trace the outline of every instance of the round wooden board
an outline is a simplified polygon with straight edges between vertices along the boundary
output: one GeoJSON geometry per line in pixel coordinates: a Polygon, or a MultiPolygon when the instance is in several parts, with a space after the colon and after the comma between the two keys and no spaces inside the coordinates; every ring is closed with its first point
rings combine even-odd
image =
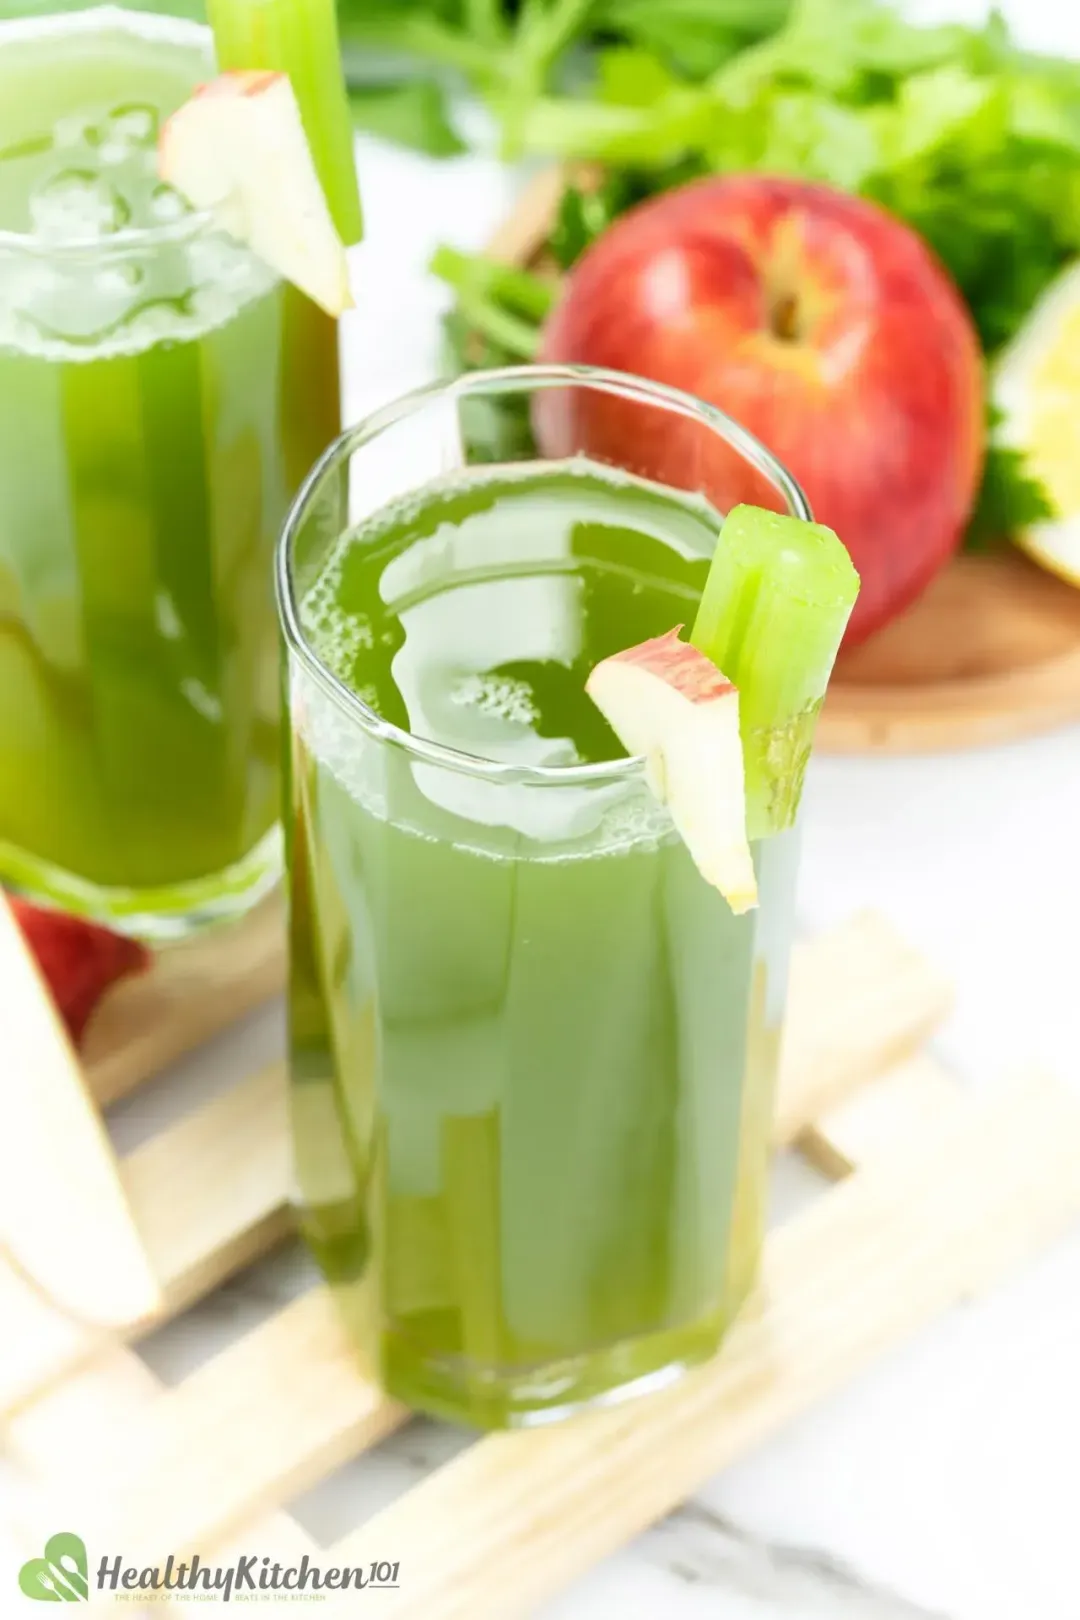
{"type": "Polygon", "coordinates": [[[817,734],[817,750],[829,753],[914,753],[1002,743],[1080,719],[1080,591],[1038,569],[1016,552],[990,556],[958,556],[907,613],[838,663],[817,734]]]}
{"type": "MultiPolygon", "coordinates": [[[[896,754],[945,750],[1007,742],[1080,719],[1080,591],[1036,568],[1017,552],[962,556],[955,559],[908,612],[838,664],[817,732],[816,747],[820,752],[896,754]]],[[[541,257],[565,184],[565,172],[556,166],[536,173],[487,248],[492,257],[519,265],[535,264],[541,257]]],[[[588,183],[591,170],[575,173],[577,183],[588,183]]]]}

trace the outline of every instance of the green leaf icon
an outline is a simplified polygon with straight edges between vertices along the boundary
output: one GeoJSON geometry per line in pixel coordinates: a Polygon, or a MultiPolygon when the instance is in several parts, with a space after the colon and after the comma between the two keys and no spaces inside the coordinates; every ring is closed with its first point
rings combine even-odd
{"type": "Polygon", "coordinates": [[[61,1532],[52,1536],[45,1546],[43,1557],[30,1559],[22,1567],[19,1577],[19,1587],[26,1596],[37,1601],[60,1602],[86,1601],[88,1596],[88,1560],[85,1545],[80,1537],[70,1532],[61,1532]]]}

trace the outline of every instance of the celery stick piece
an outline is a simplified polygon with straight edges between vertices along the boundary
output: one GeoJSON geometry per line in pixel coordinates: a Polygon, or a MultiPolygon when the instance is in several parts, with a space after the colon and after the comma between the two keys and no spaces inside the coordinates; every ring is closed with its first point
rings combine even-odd
{"type": "Polygon", "coordinates": [[[827,527],[747,506],[737,506],[725,520],[690,638],[740,690],[740,721],[746,776],[749,836],[753,839],[783,830],[795,821],[817,718],[839,646],[859,589],[859,578],[840,539],[827,527]]]}
{"type": "Polygon", "coordinates": [[[316,168],[338,233],[346,247],[360,241],[364,230],[354,156],[353,133],[342,67],[334,0],[207,0],[219,66],[223,70],[260,69],[286,73],[291,80],[316,168]]]}
{"type": "Polygon", "coordinates": [[[499,1368],[505,1360],[506,1326],[503,1318],[500,1213],[500,1155],[498,1110],[471,1116],[445,1115],[441,1126],[444,1185],[444,1212],[459,1314],[461,1352],[472,1369],[499,1368]]]}

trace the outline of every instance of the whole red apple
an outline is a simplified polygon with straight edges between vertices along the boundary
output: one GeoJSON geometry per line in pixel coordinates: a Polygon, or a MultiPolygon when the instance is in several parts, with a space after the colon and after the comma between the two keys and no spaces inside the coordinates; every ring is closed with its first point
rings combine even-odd
{"type": "MultiPolygon", "coordinates": [[[[542,335],[542,359],[614,368],[676,386],[720,407],[757,436],[802,484],[816,518],[836,530],[851,554],[863,584],[845,640],[859,641],[907,607],[958,547],[977,491],[984,448],[984,385],[979,344],[970,315],[946,272],[915,232],[880,208],[822,185],[746,174],[695,182],[640,205],[616,221],[577,263],[542,335]]],[[[545,398],[536,426],[543,449],[552,456],[583,452],[707,494],[725,511],[739,501],[776,505],[767,488],[733,452],[677,417],[595,393],[560,389],[545,398]]]]}

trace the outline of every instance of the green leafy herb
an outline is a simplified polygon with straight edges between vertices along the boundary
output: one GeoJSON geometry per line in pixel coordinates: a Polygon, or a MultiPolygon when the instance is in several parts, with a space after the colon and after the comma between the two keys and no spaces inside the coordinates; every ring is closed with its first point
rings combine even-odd
{"type": "MultiPolygon", "coordinates": [[[[556,265],[566,270],[626,207],[695,175],[755,170],[817,180],[869,197],[914,227],[944,263],[968,304],[988,357],[1010,341],[1049,282],[1080,250],[1080,65],[1019,50],[997,14],[980,28],[919,26],[884,0],[614,0],[571,9],[555,0],[524,0],[517,13],[505,5],[501,57],[548,30],[542,70],[516,78],[513,144],[528,153],[603,167],[599,187],[568,186],[547,246],[556,265]],[[599,42],[590,83],[560,95],[559,69],[571,40],[563,25],[574,16],[580,40],[599,42]]],[[[978,546],[1049,514],[1048,498],[1016,452],[992,438],[969,543],[978,546]]],[[[489,338],[501,333],[526,353],[525,315],[491,284],[470,280],[464,300],[489,338]]]]}
{"type": "Polygon", "coordinates": [[[652,53],[673,70],[692,79],[706,79],[749,42],[767,35],[783,23],[790,9],[791,0],[613,0],[603,9],[603,22],[611,33],[652,53]]]}
{"type": "MultiPolygon", "coordinates": [[[[470,448],[470,458],[475,462],[500,463],[531,458],[535,453],[527,395],[519,394],[496,398],[478,397],[462,402],[463,426],[470,448]]],[[[508,349],[495,337],[481,333],[469,317],[456,307],[443,320],[443,372],[450,377],[473,368],[496,368],[518,362],[521,357],[515,350],[508,349]]]]}
{"type": "Polygon", "coordinates": [[[501,364],[535,359],[541,325],[554,301],[556,290],[551,282],[525,271],[504,265],[480,254],[470,255],[444,245],[437,250],[429,267],[431,272],[451,286],[456,294],[457,314],[464,319],[465,331],[454,335],[459,353],[472,365],[501,364]],[[480,351],[468,347],[469,331],[486,345],[486,358],[471,358],[480,351]],[[490,357],[493,348],[497,358],[490,357]]]}
{"type": "MultiPolygon", "coordinates": [[[[750,170],[815,179],[870,197],[912,226],[941,258],[968,303],[988,357],[1010,340],[1047,284],[1080,249],[1080,66],[1018,49],[997,13],[981,26],[925,26],[906,20],[891,0],[341,0],[342,32],[361,52],[372,40],[462,75],[495,112],[507,151],[602,166],[604,178],[596,187],[568,186],[548,243],[549,260],[565,271],[620,213],[643,198],[696,175],[750,170]]],[[[458,295],[456,351],[462,364],[535,354],[542,314],[538,301],[516,297],[509,282],[477,263],[440,266],[458,295]]],[[[992,441],[971,544],[1048,515],[1050,503],[1015,451],[992,441]]]]}
{"type": "Polygon", "coordinates": [[[655,188],[627,171],[618,171],[605,177],[598,185],[587,187],[569,184],[564,189],[556,219],[549,238],[548,246],[557,264],[564,270],[570,268],[593,241],[603,233],[616,217],[655,188]]]}
{"type": "Polygon", "coordinates": [[[556,289],[552,281],[536,274],[501,263],[481,254],[467,254],[443,245],[434,254],[429,267],[432,273],[454,288],[460,295],[479,294],[492,296],[513,313],[534,319],[538,323],[544,319],[553,305],[556,289]]]}
{"type": "Polygon", "coordinates": [[[1033,57],[1014,48],[999,18],[981,29],[917,27],[877,0],[797,0],[785,25],[766,40],[731,57],[705,81],[693,83],[641,49],[604,51],[598,61],[593,97],[539,97],[524,120],[524,145],[532,151],[662,174],[675,162],[691,173],[758,170],[816,179],[871,196],[919,230],[944,260],[968,300],[988,353],[1008,340],[1057,269],[1080,248],[1080,66],[1033,57]]]}
{"type": "Polygon", "coordinates": [[[526,117],[533,102],[565,79],[580,45],[623,45],[647,50],[672,70],[699,81],[716,71],[733,53],[777,29],[789,12],[791,0],[338,0],[347,67],[360,83],[373,46],[462,74],[474,90],[486,97],[499,117],[508,153],[520,146],[526,117]]]}

